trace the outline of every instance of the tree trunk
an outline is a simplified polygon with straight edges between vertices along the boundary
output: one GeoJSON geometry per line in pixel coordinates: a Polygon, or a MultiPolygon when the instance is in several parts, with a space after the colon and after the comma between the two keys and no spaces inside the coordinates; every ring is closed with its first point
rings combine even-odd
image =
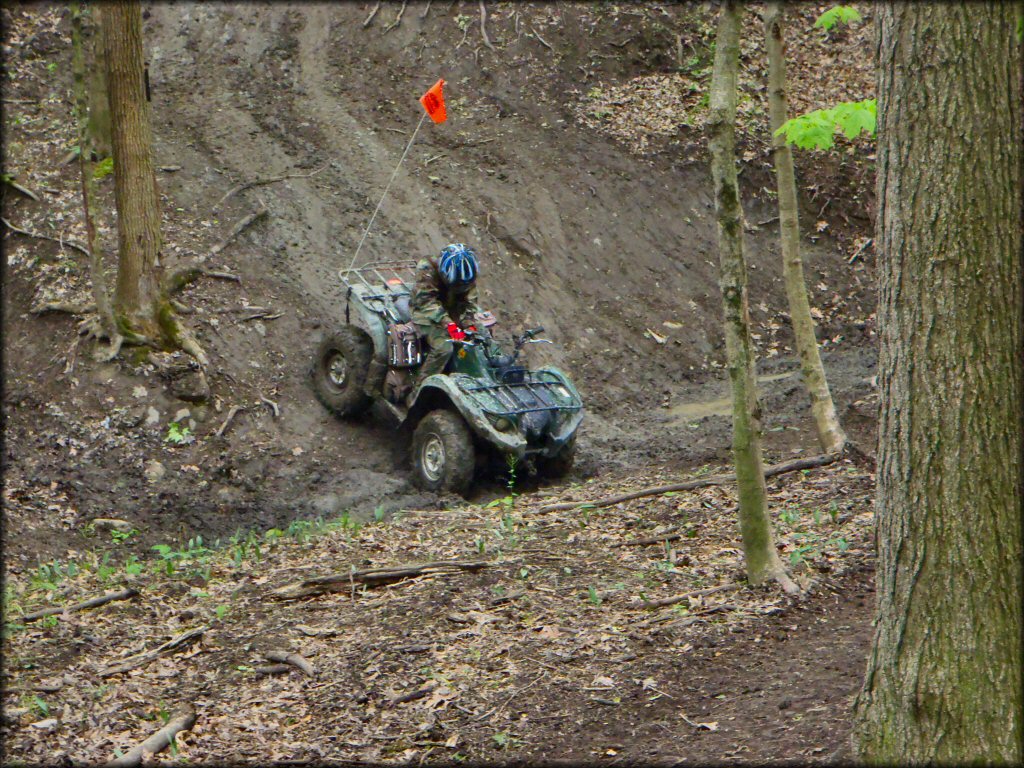
{"type": "Polygon", "coordinates": [[[780,2],[768,2],[765,15],[766,44],[768,55],[768,95],[774,164],[777,180],[780,229],[784,279],[796,347],[800,358],[803,377],[811,402],[811,408],[820,444],[825,452],[840,452],[845,445],[846,437],[839,423],[820,357],[804,279],[800,249],[796,185],[791,149],[782,137],[775,137],[774,133],[787,119],[786,70],[782,32],[782,10],[780,2]]]}
{"type": "Polygon", "coordinates": [[[87,239],[86,244],[90,261],[90,275],[93,288],[93,295],[101,325],[108,338],[112,340],[117,336],[103,266],[102,252],[97,242],[91,205],[95,197],[94,167],[91,157],[92,146],[87,126],[90,119],[84,60],[81,5],[76,2],[71,4],[72,56],[72,70],[79,143],[79,160],[82,183],[82,197],[87,239]]]}
{"type": "Polygon", "coordinates": [[[152,136],[149,104],[146,99],[140,4],[135,0],[118,0],[101,5],[112,128],[116,207],[118,212],[119,264],[115,300],[115,311],[120,330],[154,339],[170,334],[161,333],[160,315],[168,310],[160,291],[159,252],[161,243],[159,203],[152,152],[152,136]]]}
{"type": "Polygon", "coordinates": [[[778,579],[788,591],[796,591],[777,554],[767,511],[767,498],[760,441],[760,409],[757,403],[753,352],[749,331],[749,316],[742,219],[735,163],[735,124],[739,51],[739,13],[734,0],[726,0],[720,12],[711,89],[709,124],[720,256],[721,288],[723,296],[728,364],[733,396],[733,448],[739,499],[739,516],[748,580],[754,586],[772,578],[778,579]]]}
{"type": "Polygon", "coordinates": [[[97,13],[91,13],[87,19],[93,23],[85,25],[85,36],[88,41],[89,60],[92,64],[88,74],[88,121],[87,126],[91,148],[96,160],[112,156],[111,123],[106,74],[105,55],[100,21],[97,13]]]}
{"type": "Polygon", "coordinates": [[[877,479],[877,613],[873,646],[856,708],[855,743],[860,756],[870,763],[1020,764],[1022,760],[1022,453],[1024,398],[1022,375],[1022,159],[1021,48],[1014,37],[1014,4],[896,4],[877,6],[878,94],[877,211],[881,401],[877,479]]]}

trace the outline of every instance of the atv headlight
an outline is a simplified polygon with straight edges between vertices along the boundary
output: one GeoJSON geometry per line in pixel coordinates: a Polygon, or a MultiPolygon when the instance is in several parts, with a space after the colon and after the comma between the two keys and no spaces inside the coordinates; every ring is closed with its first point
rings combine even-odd
{"type": "Polygon", "coordinates": [[[503,432],[508,432],[514,430],[514,425],[512,421],[504,417],[497,417],[493,423],[496,430],[503,432]]]}

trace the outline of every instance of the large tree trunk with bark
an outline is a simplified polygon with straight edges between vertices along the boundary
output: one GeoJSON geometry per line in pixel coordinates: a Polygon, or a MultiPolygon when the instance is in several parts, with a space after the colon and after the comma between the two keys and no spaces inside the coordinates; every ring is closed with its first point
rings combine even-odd
{"type": "Polygon", "coordinates": [[[860,756],[871,763],[1022,763],[1022,452],[1022,278],[1022,53],[1014,33],[1014,4],[905,4],[877,7],[878,85],[877,219],[881,402],[877,479],[877,613],[875,634],[864,685],[857,703],[855,743],[860,756]]]}
{"type": "Polygon", "coordinates": [[[767,497],[760,440],[760,408],[757,402],[753,350],[749,332],[749,316],[742,216],[735,164],[735,127],[740,18],[737,3],[727,0],[720,11],[711,88],[709,125],[720,257],[720,282],[723,295],[728,366],[733,394],[733,449],[738,489],[740,523],[748,580],[754,586],[776,578],[789,591],[797,591],[778,557],[767,511],[767,497]]]}
{"type": "Polygon", "coordinates": [[[89,100],[83,44],[83,28],[81,6],[78,2],[71,4],[72,54],[72,70],[74,89],[76,118],[79,142],[79,160],[82,188],[83,207],[87,238],[86,244],[90,261],[90,274],[97,313],[103,332],[112,342],[118,337],[103,268],[102,252],[98,244],[92,211],[92,202],[96,199],[92,147],[88,126],[90,122],[89,100]]]}
{"type": "Polygon", "coordinates": [[[783,272],[796,348],[800,358],[803,378],[811,401],[811,408],[820,444],[826,452],[840,452],[845,445],[846,437],[839,423],[820,356],[808,299],[800,254],[797,197],[792,151],[783,138],[773,135],[787,120],[786,72],[782,31],[782,10],[780,2],[768,2],[765,16],[766,45],[768,54],[768,95],[773,154],[777,183],[783,272]]]}
{"type": "Polygon", "coordinates": [[[159,255],[161,243],[159,200],[152,153],[152,134],[149,103],[146,98],[140,4],[135,0],[119,0],[101,5],[112,128],[116,207],[118,212],[119,264],[115,298],[115,315],[122,331],[156,339],[171,334],[161,330],[161,314],[169,312],[168,305],[161,295],[159,255]]]}

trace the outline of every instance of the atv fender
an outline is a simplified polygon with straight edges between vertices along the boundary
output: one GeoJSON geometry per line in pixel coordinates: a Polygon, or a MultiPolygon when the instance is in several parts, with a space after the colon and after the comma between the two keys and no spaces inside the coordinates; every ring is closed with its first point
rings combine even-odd
{"type": "Polygon", "coordinates": [[[487,442],[501,450],[521,458],[525,455],[527,440],[517,432],[502,432],[494,428],[487,417],[459,388],[450,375],[444,374],[435,374],[426,378],[418,389],[403,424],[410,424],[426,413],[444,404],[451,404],[465,420],[472,432],[487,442]]]}
{"type": "MultiPolygon", "coordinates": [[[[542,455],[548,457],[556,455],[562,448],[575,434],[583,418],[583,410],[581,409],[573,414],[560,425],[549,433],[542,455]]],[[[578,391],[568,376],[559,368],[552,366],[544,366],[537,371],[548,372],[556,376],[567,389],[577,398],[582,400],[578,391]]]]}

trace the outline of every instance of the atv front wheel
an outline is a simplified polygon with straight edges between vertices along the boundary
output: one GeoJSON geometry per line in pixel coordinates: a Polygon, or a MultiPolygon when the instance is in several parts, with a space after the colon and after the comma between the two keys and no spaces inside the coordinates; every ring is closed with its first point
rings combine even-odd
{"type": "Polygon", "coordinates": [[[539,470],[540,474],[546,477],[555,479],[564,477],[569,474],[574,464],[576,452],[576,437],[574,434],[562,447],[557,454],[552,457],[542,460],[539,470]]]}
{"type": "Polygon", "coordinates": [[[472,437],[463,419],[457,414],[447,410],[436,410],[427,414],[418,424],[413,436],[413,462],[416,479],[420,486],[431,491],[452,491],[464,495],[472,483],[475,466],[475,450],[472,437]]]}
{"type": "Polygon", "coordinates": [[[312,373],[314,389],[318,398],[329,410],[340,416],[351,416],[366,410],[371,401],[363,389],[373,352],[372,341],[363,330],[348,324],[324,339],[317,350],[312,373]]]}

